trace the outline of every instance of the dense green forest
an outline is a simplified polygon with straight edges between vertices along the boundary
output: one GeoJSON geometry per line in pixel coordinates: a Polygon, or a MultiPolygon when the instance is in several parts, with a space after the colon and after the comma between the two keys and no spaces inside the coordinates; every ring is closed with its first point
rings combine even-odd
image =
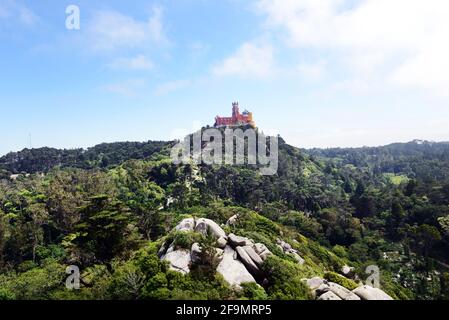
{"type": "Polygon", "coordinates": [[[168,158],[174,142],[119,143],[102,144],[86,150],[28,149],[0,157],[0,299],[313,299],[303,280],[317,276],[338,282],[347,288],[355,286],[354,280],[347,279],[338,274],[344,265],[352,266],[363,279],[367,265],[378,265],[381,272],[381,288],[395,299],[449,299],[449,143],[435,143],[418,141],[375,148],[302,150],[291,146],[280,138],[279,169],[275,176],[262,176],[256,168],[240,166],[175,165],[168,158]],[[258,285],[246,283],[240,288],[231,287],[217,271],[213,252],[214,242],[210,237],[173,229],[181,221],[189,217],[208,218],[222,225],[225,232],[249,238],[267,247],[273,254],[260,265],[264,278],[258,285]],[[200,243],[203,252],[188,274],[173,271],[157,252],[169,241],[179,248],[190,248],[193,243],[200,243]],[[67,265],[78,265],[82,274],[80,290],[67,290],[65,285],[67,265]],[[300,263],[276,245],[280,238],[289,243],[305,262],[300,263]],[[231,226],[227,221],[237,215],[240,223],[231,226]]]}

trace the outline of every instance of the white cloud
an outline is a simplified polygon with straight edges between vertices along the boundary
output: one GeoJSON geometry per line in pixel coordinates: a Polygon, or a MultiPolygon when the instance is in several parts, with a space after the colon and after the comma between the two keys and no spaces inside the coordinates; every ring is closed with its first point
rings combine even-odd
{"type": "Polygon", "coordinates": [[[10,19],[18,22],[24,25],[30,26],[35,25],[39,21],[39,17],[28,7],[16,1],[7,0],[0,4],[0,19],[10,19]]]}
{"type": "Polygon", "coordinates": [[[424,50],[415,55],[410,57],[402,63],[399,67],[395,69],[390,78],[390,82],[408,86],[420,87],[421,88],[430,89],[442,96],[449,96],[449,44],[444,44],[436,43],[430,45],[424,50]]]}
{"type": "Polygon", "coordinates": [[[192,81],[188,80],[173,80],[175,81],[171,81],[158,85],[160,86],[157,86],[154,93],[157,95],[164,95],[172,92],[186,87],[190,85],[191,85],[192,81]]]}
{"type": "Polygon", "coordinates": [[[298,70],[302,77],[306,79],[307,80],[315,81],[319,80],[323,78],[326,72],[326,64],[323,60],[315,63],[303,63],[298,66],[298,70]]]}
{"type": "Polygon", "coordinates": [[[243,44],[233,55],[211,69],[214,75],[221,76],[232,76],[234,75],[246,77],[266,77],[272,74],[274,61],[274,51],[271,45],[258,45],[249,42],[243,44]]]}
{"type": "Polygon", "coordinates": [[[155,7],[152,14],[147,21],[139,21],[129,16],[127,16],[115,11],[97,12],[88,26],[86,36],[88,37],[90,46],[94,51],[105,51],[123,48],[149,47],[153,44],[159,44],[164,43],[166,39],[163,28],[162,16],[162,9],[155,7]]]}
{"type": "Polygon", "coordinates": [[[269,30],[279,31],[280,38],[290,47],[302,49],[326,50],[335,55],[336,61],[349,70],[355,78],[374,78],[383,83],[428,89],[440,93],[449,86],[449,65],[447,57],[449,56],[449,1],[443,0],[361,0],[356,2],[349,0],[258,0],[257,11],[267,16],[266,25],[269,30]]]}
{"type": "Polygon", "coordinates": [[[114,69],[138,70],[150,70],[154,67],[153,62],[141,54],[142,55],[137,55],[136,57],[126,58],[119,58],[112,62],[109,66],[110,67],[114,69]]]}
{"type": "Polygon", "coordinates": [[[145,81],[142,79],[129,79],[122,82],[110,84],[105,85],[101,87],[102,90],[127,97],[135,97],[138,93],[138,91],[142,89],[145,85],[145,81]]]}

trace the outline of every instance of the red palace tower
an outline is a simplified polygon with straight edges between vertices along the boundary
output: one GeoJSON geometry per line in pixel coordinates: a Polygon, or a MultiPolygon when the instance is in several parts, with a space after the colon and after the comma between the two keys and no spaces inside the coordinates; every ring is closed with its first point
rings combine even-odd
{"type": "Polygon", "coordinates": [[[253,113],[246,110],[241,114],[240,114],[238,102],[234,102],[232,105],[232,116],[230,117],[222,117],[218,116],[215,118],[215,122],[214,126],[216,127],[225,126],[236,126],[248,124],[252,126],[253,127],[255,127],[255,124],[253,120],[253,113]]]}

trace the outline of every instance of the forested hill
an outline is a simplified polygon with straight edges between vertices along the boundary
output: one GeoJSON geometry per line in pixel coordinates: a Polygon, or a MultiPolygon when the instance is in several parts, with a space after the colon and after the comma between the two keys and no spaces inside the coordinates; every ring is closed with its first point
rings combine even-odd
{"type": "Polygon", "coordinates": [[[146,142],[127,142],[103,143],[87,149],[58,149],[45,147],[34,149],[27,149],[17,152],[12,152],[0,158],[0,170],[5,170],[13,174],[26,173],[47,172],[53,168],[58,167],[62,168],[71,167],[84,169],[101,168],[105,168],[112,165],[117,165],[127,160],[134,159],[144,159],[169,148],[173,144],[172,142],[152,141],[146,142]]]}
{"type": "MultiPolygon", "coordinates": [[[[0,232],[0,299],[280,299],[313,299],[302,280],[323,277],[352,290],[358,285],[339,276],[345,266],[352,266],[359,279],[364,279],[366,267],[374,265],[381,269],[381,288],[394,299],[449,299],[449,160],[447,143],[414,142],[375,148],[312,150],[299,150],[280,139],[278,172],[272,176],[262,176],[255,166],[214,166],[190,164],[175,165],[170,159],[169,152],[173,142],[118,143],[98,145],[87,150],[61,150],[45,148],[12,153],[0,158],[0,232]],[[201,226],[200,218],[210,219],[221,225],[237,252],[239,244],[251,243],[263,253],[267,247],[272,254],[264,263],[259,258],[257,268],[246,260],[260,285],[244,286],[243,290],[235,290],[225,271],[233,268],[218,268],[215,259],[215,241],[191,231],[192,224],[201,226]],[[84,274],[80,291],[67,291],[63,285],[66,265],[78,265],[84,274]],[[31,173],[11,179],[11,173],[31,173]]],[[[224,248],[224,263],[236,263],[231,250],[224,248]]]]}
{"type": "Polygon", "coordinates": [[[356,167],[369,169],[372,173],[377,174],[381,173],[404,174],[408,176],[426,180],[434,180],[449,179],[449,142],[434,142],[417,140],[406,143],[394,143],[389,145],[378,147],[346,148],[313,149],[303,150],[306,154],[325,159],[332,159],[333,163],[340,165],[352,165],[356,167]]]}
{"type": "MultiPolygon", "coordinates": [[[[335,164],[342,165],[350,164],[359,167],[370,168],[375,173],[402,173],[410,175],[418,175],[422,178],[432,178],[437,170],[439,177],[449,178],[449,142],[433,142],[417,140],[407,143],[396,143],[379,147],[312,149],[300,149],[305,154],[324,159],[332,159],[335,164]]],[[[46,147],[33,149],[24,149],[18,152],[12,152],[0,157],[0,170],[5,170],[12,174],[46,172],[56,167],[64,168],[71,167],[85,169],[102,168],[117,165],[127,160],[136,159],[146,159],[157,153],[163,152],[167,156],[170,147],[174,145],[174,141],[148,141],[146,142],[126,142],[104,143],[85,149],[59,149],[46,147]]],[[[289,146],[281,139],[281,143],[286,151],[290,153],[297,148],[289,146]]]]}

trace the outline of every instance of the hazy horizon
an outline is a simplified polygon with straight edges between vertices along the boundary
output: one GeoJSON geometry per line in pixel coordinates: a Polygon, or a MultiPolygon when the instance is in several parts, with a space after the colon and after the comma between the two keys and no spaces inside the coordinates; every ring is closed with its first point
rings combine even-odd
{"type": "MultiPolygon", "coordinates": [[[[126,142],[133,143],[144,143],[150,141],[161,141],[168,142],[176,139],[148,139],[146,140],[133,140],[111,141],[104,141],[96,143],[91,145],[79,146],[53,146],[49,145],[35,146],[26,146],[22,148],[15,150],[11,150],[5,153],[0,153],[0,157],[1,157],[9,153],[22,151],[26,149],[31,149],[50,148],[62,150],[71,150],[82,149],[86,150],[88,149],[104,143],[122,143],[126,142]]],[[[300,149],[327,149],[340,148],[344,149],[351,148],[355,149],[360,148],[370,148],[381,147],[397,143],[403,144],[418,141],[422,141],[434,143],[449,143],[449,141],[443,140],[434,140],[418,139],[414,139],[406,141],[393,141],[385,144],[379,145],[371,145],[349,146],[339,146],[317,147],[306,147],[295,145],[291,143],[281,135],[281,137],[285,140],[287,144],[300,149]]]]}

